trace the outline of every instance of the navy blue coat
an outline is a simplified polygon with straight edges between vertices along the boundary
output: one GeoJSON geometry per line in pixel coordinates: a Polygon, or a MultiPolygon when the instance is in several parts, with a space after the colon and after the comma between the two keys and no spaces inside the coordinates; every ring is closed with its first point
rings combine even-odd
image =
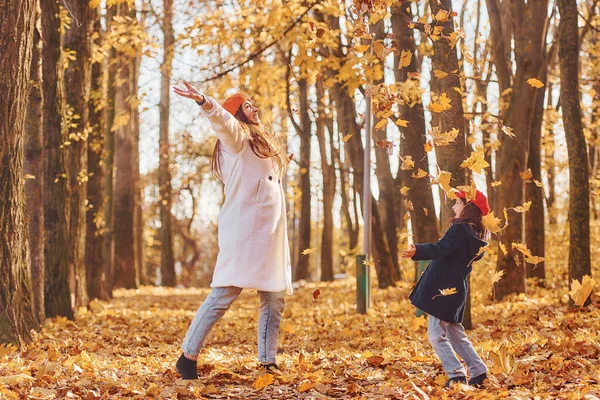
{"type": "Polygon", "coordinates": [[[472,226],[468,224],[456,223],[451,226],[437,243],[415,245],[416,252],[412,260],[432,260],[422,275],[409,297],[413,305],[430,315],[444,321],[462,323],[468,290],[467,278],[472,270],[472,263],[482,258],[484,253],[477,255],[481,248],[488,243],[478,238],[472,226]],[[446,296],[440,295],[440,290],[454,288],[458,293],[446,296]]]}

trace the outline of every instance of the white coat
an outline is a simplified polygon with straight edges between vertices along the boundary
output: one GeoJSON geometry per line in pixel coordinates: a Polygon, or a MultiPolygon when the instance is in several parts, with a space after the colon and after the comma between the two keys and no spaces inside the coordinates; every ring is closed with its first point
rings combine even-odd
{"type": "Polygon", "coordinates": [[[263,159],[254,154],[239,122],[213,99],[207,97],[214,107],[208,112],[200,107],[222,144],[221,173],[224,185],[225,199],[218,218],[218,242],[219,250],[211,287],[233,286],[270,292],[286,291],[287,295],[293,292],[286,216],[285,195],[282,183],[282,173],[273,159],[263,159]]]}

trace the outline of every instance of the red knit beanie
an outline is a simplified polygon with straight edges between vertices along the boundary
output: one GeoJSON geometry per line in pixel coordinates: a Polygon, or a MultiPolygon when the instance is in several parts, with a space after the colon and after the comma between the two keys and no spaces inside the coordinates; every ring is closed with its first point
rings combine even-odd
{"type": "Polygon", "coordinates": [[[237,93],[227,98],[222,105],[224,109],[228,111],[231,114],[235,116],[235,115],[239,108],[244,102],[246,100],[247,100],[245,96],[241,93],[237,93]]]}

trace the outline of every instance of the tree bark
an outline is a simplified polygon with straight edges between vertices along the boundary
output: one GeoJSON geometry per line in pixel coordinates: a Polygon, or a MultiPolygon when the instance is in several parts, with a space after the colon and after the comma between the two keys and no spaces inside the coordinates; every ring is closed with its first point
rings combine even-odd
{"type": "MultiPolygon", "coordinates": [[[[135,187],[134,168],[134,143],[132,126],[133,122],[133,107],[137,108],[137,94],[133,90],[132,82],[136,79],[133,66],[135,57],[121,52],[118,56],[124,60],[119,71],[121,85],[116,88],[115,107],[120,117],[127,117],[127,123],[119,124],[115,132],[115,165],[116,169],[114,184],[114,270],[113,283],[114,287],[135,288],[139,286],[135,253],[134,232],[134,215],[135,211],[134,198],[135,187]]],[[[137,22],[135,7],[129,7],[125,4],[117,5],[119,14],[130,18],[133,23],[137,22]]]]}
{"type": "MultiPolygon", "coordinates": [[[[569,163],[569,209],[568,213],[569,227],[569,289],[573,279],[580,281],[586,275],[591,275],[590,242],[590,202],[589,175],[586,144],[583,128],[579,89],[579,63],[578,14],[576,0],[559,0],[558,5],[560,14],[559,55],[561,90],[561,103],[569,163]]],[[[587,298],[586,305],[591,301],[587,298]]]]}
{"type": "Polygon", "coordinates": [[[34,0],[10,0],[0,3],[0,49],[0,82],[2,82],[2,95],[0,99],[0,187],[2,194],[0,198],[0,229],[2,237],[0,271],[0,343],[19,343],[22,338],[30,339],[29,330],[38,326],[32,295],[29,254],[27,239],[26,202],[23,177],[23,150],[24,122],[27,104],[33,44],[33,33],[36,11],[34,0]]]}
{"type": "MultiPolygon", "coordinates": [[[[501,148],[497,154],[497,176],[502,183],[497,192],[497,207],[514,207],[523,204],[523,183],[519,174],[526,169],[535,110],[540,104],[536,96],[541,95],[539,89],[535,89],[526,82],[531,77],[540,77],[547,19],[546,11],[540,14],[539,10],[547,10],[548,0],[529,1],[526,5],[523,0],[510,2],[513,25],[515,62],[517,66],[508,109],[505,116],[505,125],[515,130],[516,138],[509,138],[505,135],[500,135],[501,148]]],[[[505,277],[496,284],[495,294],[499,300],[510,294],[525,292],[525,268],[519,259],[521,255],[512,248],[506,256],[498,249],[498,259],[496,269],[505,271],[505,277]]],[[[522,215],[509,211],[509,225],[503,232],[502,241],[506,244],[523,241],[522,231],[523,227],[522,215]]]]}
{"type": "Polygon", "coordinates": [[[69,230],[69,264],[71,279],[75,278],[75,287],[70,289],[75,298],[75,307],[87,306],[88,301],[85,266],[86,212],[87,185],[88,173],[87,167],[88,157],[87,151],[88,143],[88,106],[90,90],[91,67],[90,52],[91,27],[88,1],[74,2],[70,7],[71,25],[64,35],[63,50],[74,52],[75,60],[70,60],[65,72],[65,81],[69,83],[65,86],[66,114],[68,123],[66,128],[70,145],[66,147],[68,155],[69,230]]]}
{"type": "MultiPolygon", "coordinates": [[[[87,105],[89,117],[88,158],[88,171],[89,179],[87,185],[88,207],[86,213],[86,246],[85,255],[86,277],[89,299],[99,299],[106,300],[110,297],[106,287],[107,281],[105,272],[104,247],[105,228],[103,191],[104,187],[104,175],[101,163],[104,144],[104,136],[105,128],[102,122],[102,114],[99,108],[102,102],[103,87],[102,82],[102,64],[96,61],[91,68],[91,98],[87,105]]],[[[101,32],[99,9],[89,9],[91,23],[95,32],[101,32]]]]}
{"type": "MultiPolygon", "coordinates": [[[[45,318],[44,295],[44,213],[43,190],[44,179],[43,126],[43,101],[41,87],[42,83],[41,34],[40,28],[36,26],[33,31],[33,46],[30,76],[31,86],[29,94],[25,124],[24,173],[34,177],[25,181],[25,190],[27,209],[27,214],[29,218],[29,247],[31,263],[32,289],[35,314],[39,323],[43,323],[45,318]]],[[[40,19],[39,9],[36,13],[35,22],[40,19]]],[[[35,0],[35,8],[39,8],[39,2],[35,0]]]]}
{"type": "Polygon", "coordinates": [[[325,92],[321,81],[317,81],[317,103],[318,117],[316,125],[317,128],[316,133],[319,146],[321,161],[321,168],[323,176],[323,226],[320,256],[321,254],[321,281],[334,281],[333,260],[333,202],[335,195],[336,183],[336,179],[334,163],[334,154],[330,151],[331,162],[328,161],[325,131],[329,132],[328,140],[332,148],[333,146],[333,133],[327,122],[331,117],[326,114],[325,109],[325,92]]]}
{"type": "Polygon", "coordinates": [[[65,152],[61,147],[67,139],[63,121],[64,105],[64,91],[63,84],[64,74],[62,62],[62,39],[60,31],[59,6],[57,0],[41,0],[43,51],[43,84],[44,110],[43,124],[45,137],[44,160],[44,198],[45,254],[45,305],[46,317],[65,316],[70,319],[74,318],[74,299],[70,284],[68,228],[68,208],[67,185],[68,181],[65,152]]]}

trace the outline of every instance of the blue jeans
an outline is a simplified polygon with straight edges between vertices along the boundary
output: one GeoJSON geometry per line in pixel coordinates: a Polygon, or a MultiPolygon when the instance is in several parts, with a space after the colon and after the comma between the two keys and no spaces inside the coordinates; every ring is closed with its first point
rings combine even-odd
{"type": "Polygon", "coordinates": [[[487,372],[487,367],[475,350],[466,334],[463,326],[459,323],[450,323],[429,315],[428,318],[428,338],[434,350],[441,361],[444,368],[447,373],[449,378],[462,377],[466,377],[466,372],[464,367],[455,355],[458,354],[466,364],[471,376],[474,377],[487,372]]]}
{"type": "MultiPolygon", "coordinates": [[[[210,293],[198,310],[187,332],[181,350],[190,355],[197,356],[201,349],[208,334],[212,329],[217,321],[221,319],[230,306],[242,292],[242,288],[234,287],[215,287],[210,293]]],[[[260,299],[260,305],[258,327],[258,360],[263,363],[274,363],[276,359],[278,336],[282,313],[285,307],[284,291],[278,292],[267,292],[259,291],[260,299]]]]}

